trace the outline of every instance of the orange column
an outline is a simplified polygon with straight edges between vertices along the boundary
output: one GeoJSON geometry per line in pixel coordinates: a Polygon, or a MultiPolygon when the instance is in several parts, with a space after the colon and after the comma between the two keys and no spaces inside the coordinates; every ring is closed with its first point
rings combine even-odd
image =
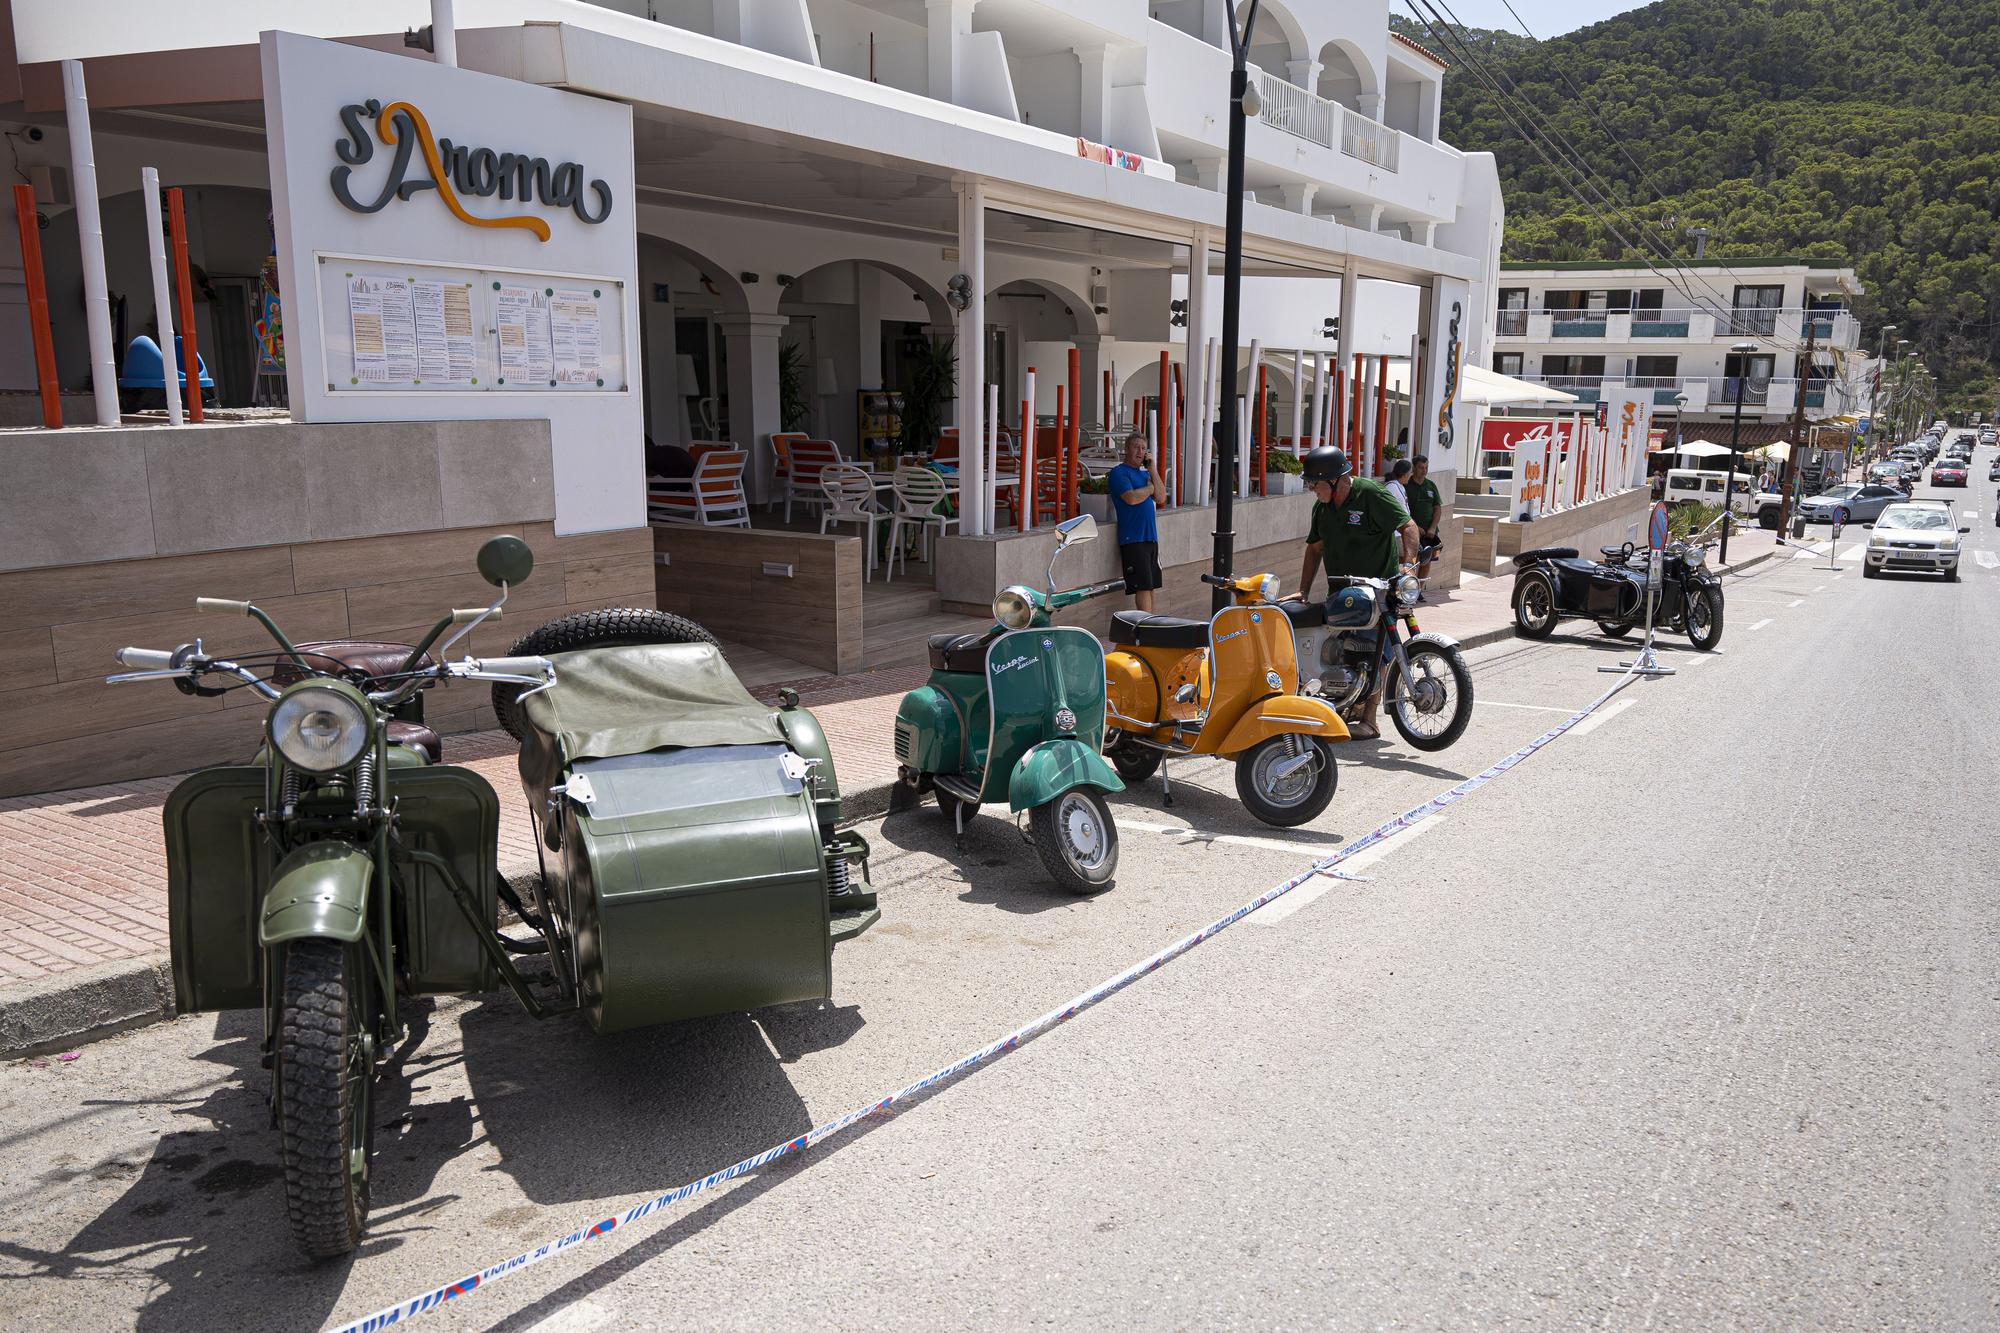
{"type": "Polygon", "coordinates": [[[1259,364],[1257,376],[1253,431],[1256,443],[1255,464],[1253,482],[1259,495],[1265,494],[1268,443],[1266,403],[1267,383],[1267,366],[1259,364]]]}
{"type": "Polygon", "coordinates": [[[1181,481],[1178,460],[1170,457],[1168,445],[1169,435],[1169,413],[1172,409],[1170,354],[1162,350],[1159,371],[1156,451],[1163,474],[1170,473],[1171,479],[1168,484],[1168,493],[1178,504],[1181,481]]]}
{"type": "Polygon", "coordinates": [[[1346,375],[1344,370],[1336,368],[1332,373],[1331,400],[1324,444],[1345,449],[1345,415],[1346,375]]]}
{"type": "Polygon", "coordinates": [[[14,186],[14,193],[31,329],[31,337],[45,428],[58,428],[63,425],[39,233],[40,225],[32,185],[22,184],[14,186]]]}
{"type": "Polygon", "coordinates": [[[1054,435],[1054,454],[1055,508],[1057,520],[1060,521],[1067,516],[1063,506],[1066,493],[1066,453],[1067,386],[1058,382],[1056,394],[1056,421],[1054,435]]]}
{"type": "Polygon", "coordinates": [[[1388,356],[1378,357],[1378,369],[1375,401],[1376,435],[1379,458],[1393,442],[1387,438],[1388,424],[1387,390],[1388,356]]]}
{"type": "Polygon", "coordinates": [[[1038,517],[1036,506],[1038,497],[1035,461],[1035,428],[1028,400],[1022,399],[1021,404],[1020,454],[1022,511],[1025,516],[1021,522],[1021,531],[1033,529],[1038,517]]]}
{"type": "Polygon", "coordinates": [[[1069,425],[1063,443],[1068,465],[1068,485],[1065,493],[1066,515],[1073,516],[1081,510],[1077,497],[1080,470],[1080,438],[1083,413],[1080,372],[1080,350],[1072,346],[1068,352],[1071,409],[1069,425]]]}
{"type": "Polygon", "coordinates": [[[1363,437],[1362,426],[1364,417],[1365,355],[1356,353],[1353,360],[1353,367],[1350,379],[1352,402],[1348,426],[1348,449],[1351,457],[1360,449],[1363,437]]]}
{"type": "MultiPolygon", "coordinates": [[[[1186,438],[1185,391],[1182,367],[1174,366],[1172,380],[1172,394],[1175,428],[1174,436],[1182,452],[1191,452],[1186,438]]],[[[1176,505],[1180,498],[1179,477],[1177,473],[1174,491],[1176,505]]]]}
{"type": "MultiPolygon", "coordinates": [[[[182,348],[186,382],[183,398],[189,410],[189,421],[199,423],[203,420],[202,393],[199,378],[200,364],[194,318],[194,308],[187,248],[183,191],[178,187],[168,190],[169,225],[174,263],[179,281],[177,331],[182,348]]],[[[176,359],[174,349],[162,348],[167,373],[174,373],[176,359]]]]}

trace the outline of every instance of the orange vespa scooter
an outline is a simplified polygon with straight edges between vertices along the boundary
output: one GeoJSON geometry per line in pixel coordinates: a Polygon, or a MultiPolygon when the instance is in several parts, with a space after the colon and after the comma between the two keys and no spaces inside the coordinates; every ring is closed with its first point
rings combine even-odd
{"type": "Polygon", "coordinates": [[[1145,781],[1171,757],[1206,754],[1235,759],[1238,796],[1255,817],[1277,827],[1298,826],[1321,814],[1336,793],[1337,773],[1333,745],[1350,737],[1344,722],[1325,701],[1300,695],[1291,624],[1275,602],[1278,580],[1268,573],[1229,580],[1205,573],[1202,581],[1231,591],[1236,601],[1205,621],[1126,611],[1113,614],[1106,663],[1108,705],[1105,755],[1129,785],[1145,781]]]}

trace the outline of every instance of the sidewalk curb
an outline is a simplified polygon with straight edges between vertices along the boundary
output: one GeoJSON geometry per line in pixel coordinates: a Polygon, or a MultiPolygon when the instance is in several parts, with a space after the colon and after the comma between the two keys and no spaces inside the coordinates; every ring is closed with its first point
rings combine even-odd
{"type": "Polygon", "coordinates": [[[168,955],[164,954],[93,965],[13,987],[0,997],[0,1057],[19,1058],[68,1049],[173,1016],[173,986],[168,955]]]}

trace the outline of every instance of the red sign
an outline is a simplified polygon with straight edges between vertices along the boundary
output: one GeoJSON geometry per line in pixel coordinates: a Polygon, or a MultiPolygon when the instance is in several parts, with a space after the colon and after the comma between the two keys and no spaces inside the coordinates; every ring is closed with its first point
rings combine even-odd
{"type": "Polygon", "coordinates": [[[1495,418],[1489,417],[1482,424],[1481,446],[1483,450],[1516,452],[1531,439],[1535,448],[1539,449],[1552,438],[1560,449],[1567,449],[1570,421],[1566,418],[1533,418],[1525,417],[1495,418]]]}

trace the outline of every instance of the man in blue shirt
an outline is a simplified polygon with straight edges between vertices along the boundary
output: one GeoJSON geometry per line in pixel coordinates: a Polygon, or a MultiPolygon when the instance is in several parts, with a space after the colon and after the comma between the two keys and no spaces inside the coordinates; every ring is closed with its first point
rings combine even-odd
{"type": "Polygon", "coordinates": [[[1154,611],[1154,591],[1162,586],[1163,579],[1158,560],[1156,503],[1166,501],[1164,481],[1156,467],[1149,467],[1146,435],[1136,432],[1126,439],[1122,463],[1108,473],[1108,490],[1113,499],[1126,592],[1134,596],[1136,609],[1149,614],[1154,611]]]}

